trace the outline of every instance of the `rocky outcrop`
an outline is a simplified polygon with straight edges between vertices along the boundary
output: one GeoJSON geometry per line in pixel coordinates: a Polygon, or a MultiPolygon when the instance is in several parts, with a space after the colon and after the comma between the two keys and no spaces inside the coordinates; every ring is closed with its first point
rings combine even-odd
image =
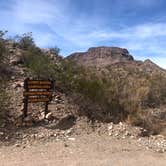
{"type": "Polygon", "coordinates": [[[93,48],[89,48],[87,52],[78,53],[74,53],[67,57],[69,59],[71,59],[79,63],[79,64],[83,64],[87,66],[94,66],[92,65],[99,66],[106,66],[108,65],[117,63],[122,62],[126,62],[133,61],[134,59],[129,53],[127,49],[125,49],[117,47],[91,47],[93,48]]]}
{"type": "Polygon", "coordinates": [[[165,72],[166,71],[150,60],[148,59],[144,61],[142,65],[142,68],[147,72],[156,70],[155,71],[165,72]]]}

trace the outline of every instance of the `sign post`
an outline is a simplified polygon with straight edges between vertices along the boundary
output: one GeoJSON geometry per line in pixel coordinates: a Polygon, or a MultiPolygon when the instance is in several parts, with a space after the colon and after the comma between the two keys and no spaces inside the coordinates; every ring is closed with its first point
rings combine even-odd
{"type": "Polygon", "coordinates": [[[44,102],[45,104],[45,115],[48,111],[48,105],[51,100],[52,100],[53,89],[53,85],[54,85],[53,81],[49,80],[30,80],[28,77],[24,82],[24,88],[23,97],[24,95],[23,103],[24,101],[23,116],[26,117],[27,117],[28,113],[28,103],[33,103],[44,102]]]}

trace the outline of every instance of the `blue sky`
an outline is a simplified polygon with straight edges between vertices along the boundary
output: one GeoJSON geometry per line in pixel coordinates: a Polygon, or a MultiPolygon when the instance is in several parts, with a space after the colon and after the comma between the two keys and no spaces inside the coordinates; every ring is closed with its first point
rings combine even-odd
{"type": "Polygon", "coordinates": [[[33,32],[34,39],[38,46],[46,48],[47,47],[52,47],[56,45],[61,49],[61,54],[66,56],[72,53],[72,52],[85,51],[90,47],[95,46],[115,46],[127,48],[134,57],[139,60],[150,59],[164,68],[166,68],[166,0],[0,0],[0,29],[9,31],[8,35],[11,36],[18,34],[22,34],[26,32],[33,32]]]}

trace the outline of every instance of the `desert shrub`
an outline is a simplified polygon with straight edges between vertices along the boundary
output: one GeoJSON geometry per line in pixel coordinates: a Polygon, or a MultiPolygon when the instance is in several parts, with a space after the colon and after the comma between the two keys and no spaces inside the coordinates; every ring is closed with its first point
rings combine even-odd
{"type": "Polygon", "coordinates": [[[0,80],[0,126],[5,122],[9,111],[9,99],[10,101],[9,95],[6,90],[7,82],[6,80],[0,80]]]}
{"type": "Polygon", "coordinates": [[[18,46],[22,49],[26,50],[31,47],[33,47],[31,48],[35,47],[35,43],[33,37],[32,38],[32,33],[30,32],[28,33],[24,33],[22,36],[18,35],[15,37],[13,41],[14,41],[14,45],[17,46],[18,46]]]}
{"type": "Polygon", "coordinates": [[[0,67],[3,68],[1,67],[5,68],[3,67],[7,60],[8,50],[6,49],[5,42],[4,37],[3,39],[4,35],[8,32],[7,31],[3,32],[4,31],[0,31],[0,62],[1,66],[0,67]]]}
{"type": "MultiPolygon", "coordinates": [[[[45,54],[41,49],[36,46],[33,38],[32,33],[26,33],[21,36],[17,35],[18,36],[14,37],[13,42],[15,46],[20,48],[23,50],[22,53],[22,59],[23,65],[29,69],[28,76],[35,78],[42,79],[54,79],[56,71],[57,65],[50,59],[49,55],[45,54]]],[[[52,49],[53,52],[57,54],[59,53],[60,49],[57,48],[59,47],[56,47],[52,49]]]]}
{"type": "Polygon", "coordinates": [[[59,49],[56,45],[55,47],[53,47],[49,49],[52,54],[59,55],[60,51],[60,47],[59,49]]]}
{"type": "Polygon", "coordinates": [[[7,63],[8,50],[7,49],[5,46],[5,40],[3,39],[3,35],[4,36],[6,32],[0,31],[0,126],[4,122],[8,111],[6,110],[8,110],[9,100],[6,89],[8,81],[7,83],[7,81],[10,75],[9,71],[9,67],[7,63]]]}
{"type": "Polygon", "coordinates": [[[54,76],[54,69],[56,66],[57,65],[53,63],[48,56],[43,53],[39,48],[35,47],[29,47],[24,53],[23,58],[23,62],[25,66],[29,69],[32,77],[34,77],[42,79],[52,79],[54,76]]]}
{"type": "Polygon", "coordinates": [[[6,45],[5,41],[4,36],[7,32],[8,31],[0,31],[0,78],[8,77],[10,73],[10,67],[8,63],[9,59],[9,52],[7,48],[6,49],[6,45]]]}
{"type": "MultiPolygon", "coordinates": [[[[56,74],[57,78],[56,79],[57,82],[59,82],[59,86],[63,87],[65,93],[67,93],[68,91],[69,96],[75,94],[75,97],[76,95],[75,101],[80,107],[81,108],[79,113],[82,114],[86,115],[89,117],[99,119],[107,122],[110,117],[112,119],[117,115],[116,121],[119,117],[119,114],[121,114],[121,118],[123,118],[123,109],[120,103],[118,91],[119,93],[121,89],[121,85],[119,85],[115,79],[106,80],[103,78],[102,80],[92,69],[90,70],[86,69],[80,66],[79,66],[72,61],[64,60],[61,64],[59,68],[60,74],[56,74]]],[[[120,80],[118,80],[119,82],[120,84],[120,80]]]]}
{"type": "Polygon", "coordinates": [[[149,107],[158,107],[163,104],[166,104],[166,77],[161,74],[158,74],[158,73],[150,77],[149,82],[149,90],[150,88],[148,95],[147,101],[145,102],[147,102],[149,107]]]}

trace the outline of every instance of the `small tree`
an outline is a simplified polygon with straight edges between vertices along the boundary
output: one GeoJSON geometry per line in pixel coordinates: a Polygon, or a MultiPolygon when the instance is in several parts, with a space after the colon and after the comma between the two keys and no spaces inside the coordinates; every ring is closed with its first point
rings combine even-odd
{"type": "Polygon", "coordinates": [[[28,48],[28,50],[24,52],[23,59],[25,66],[29,68],[31,72],[32,76],[39,78],[45,79],[49,79],[53,78],[54,74],[54,69],[56,66],[57,65],[53,63],[49,57],[42,52],[41,51],[41,50],[36,47],[32,48],[28,48]]]}
{"type": "Polygon", "coordinates": [[[33,40],[32,34],[30,31],[29,33],[25,33],[21,36],[17,36],[17,39],[16,39],[18,43],[20,48],[26,50],[31,47],[35,47],[34,38],[33,40]]]}
{"type": "Polygon", "coordinates": [[[50,48],[50,51],[52,54],[59,55],[60,51],[60,48],[59,48],[56,46],[52,48],[50,48]]]}

